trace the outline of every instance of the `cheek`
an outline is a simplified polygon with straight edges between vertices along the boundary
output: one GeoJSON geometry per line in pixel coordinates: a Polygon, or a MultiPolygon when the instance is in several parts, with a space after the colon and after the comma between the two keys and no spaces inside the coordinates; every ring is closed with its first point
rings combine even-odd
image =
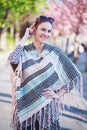
{"type": "Polygon", "coordinates": [[[36,31],[36,35],[35,33],[36,37],[40,38],[39,37],[44,34],[42,31],[36,31]]]}
{"type": "Polygon", "coordinates": [[[49,39],[52,35],[52,33],[48,33],[47,37],[48,36],[49,39]]]}
{"type": "Polygon", "coordinates": [[[37,39],[41,39],[42,37],[42,35],[46,35],[48,40],[52,35],[52,32],[49,32],[47,33],[41,30],[37,30],[35,33],[35,35],[37,39]]]}
{"type": "Polygon", "coordinates": [[[43,33],[39,30],[37,30],[36,33],[37,36],[43,33]]]}
{"type": "Polygon", "coordinates": [[[48,36],[52,36],[52,32],[48,34],[50,35],[48,36]]]}
{"type": "Polygon", "coordinates": [[[38,39],[40,39],[41,35],[41,33],[37,32],[35,34],[35,38],[38,39]]]}

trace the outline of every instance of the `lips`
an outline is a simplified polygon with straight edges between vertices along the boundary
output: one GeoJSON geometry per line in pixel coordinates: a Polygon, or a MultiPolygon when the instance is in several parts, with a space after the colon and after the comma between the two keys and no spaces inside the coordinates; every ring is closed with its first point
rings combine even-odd
{"type": "Polygon", "coordinates": [[[46,39],[50,38],[49,37],[45,35],[41,35],[41,38],[46,39]]]}

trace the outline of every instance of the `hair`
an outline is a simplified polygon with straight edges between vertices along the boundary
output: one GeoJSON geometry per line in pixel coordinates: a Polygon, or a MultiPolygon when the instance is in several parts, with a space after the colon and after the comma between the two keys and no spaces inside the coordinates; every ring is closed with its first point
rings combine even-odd
{"type": "Polygon", "coordinates": [[[37,29],[40,24],[45,22],[49,22],[52,26],[52,24],[48,19],[44,21],[45,20],[40,19],[40,16],[36,18],[35,25],[34,25],[36,29],[37,29]]]}

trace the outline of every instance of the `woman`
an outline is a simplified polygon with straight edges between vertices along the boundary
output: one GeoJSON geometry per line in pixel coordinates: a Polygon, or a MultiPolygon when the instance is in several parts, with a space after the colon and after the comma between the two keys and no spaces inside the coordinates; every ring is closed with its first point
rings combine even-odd
{"type": "Polygon", "coordinates": [[[65,93],[69,93],[73,88],[73,87],[78,85],[79,89],[80,87],[81,75],[79,71],[78,70],[63,52],[57,47],[49,44],[48,41],[52,34],[54,18],[43,16],[41,16],[37,18],[35,22],[31,27],[26,29],[25,33],[19,44],[16,48],[9,56],[8,60],[9,60],[12,67],[12,72],[11,79],[13,88],[12,91],[13,96],[12,109],[12,121],[13,129],[16,130],[60,130],[59,117],[59,111],[61,108],[62,104],[61,99],[65,93]],[[27,39],[31,37],[33,34],[34,40],[31,44],[27,45],[25,45],[27,39]]]}

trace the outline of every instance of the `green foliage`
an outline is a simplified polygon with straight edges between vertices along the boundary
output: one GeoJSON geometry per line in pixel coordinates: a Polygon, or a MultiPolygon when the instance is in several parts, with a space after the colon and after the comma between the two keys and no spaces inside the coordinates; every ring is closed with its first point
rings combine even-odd
{"type": "Polygon", "coordinates": [[[41,6],[42,8],[48,5],[46,5],[46,0],[0,0],[0,26],[1,28],[4,24],[8,25],[13,24],[11,23],[17,19],[19,19],[19,20],[24,16],[27,14],[35,13],[39,13],[41,10],[40,11],[41,6]]]}
{"type": "MultiPolygon", "coordinates": [[[[44,8],[47,7],[47,0],[0,0],[0,35],[4,35],[2,33],[3,28],[7,27],[7,28],[11,29],[12,26],[14,29],[15,34],[18,30],[19,32],[21,28],[21,25],[25,24],[28,20],[29,23],[31,23],[35,14],[35,16],[39,14],[38,13],[40,14],[40,12],[42,13],[44,8]],[[32,16],[33,14],[33,18],[32,16]]],[[[12,37],[11,38],[9,34],[7,34],[6,46],[6,50],[8,50],[9,48],[9,50],[13,48],[15,45],[14,39],[12,37]]]]}

